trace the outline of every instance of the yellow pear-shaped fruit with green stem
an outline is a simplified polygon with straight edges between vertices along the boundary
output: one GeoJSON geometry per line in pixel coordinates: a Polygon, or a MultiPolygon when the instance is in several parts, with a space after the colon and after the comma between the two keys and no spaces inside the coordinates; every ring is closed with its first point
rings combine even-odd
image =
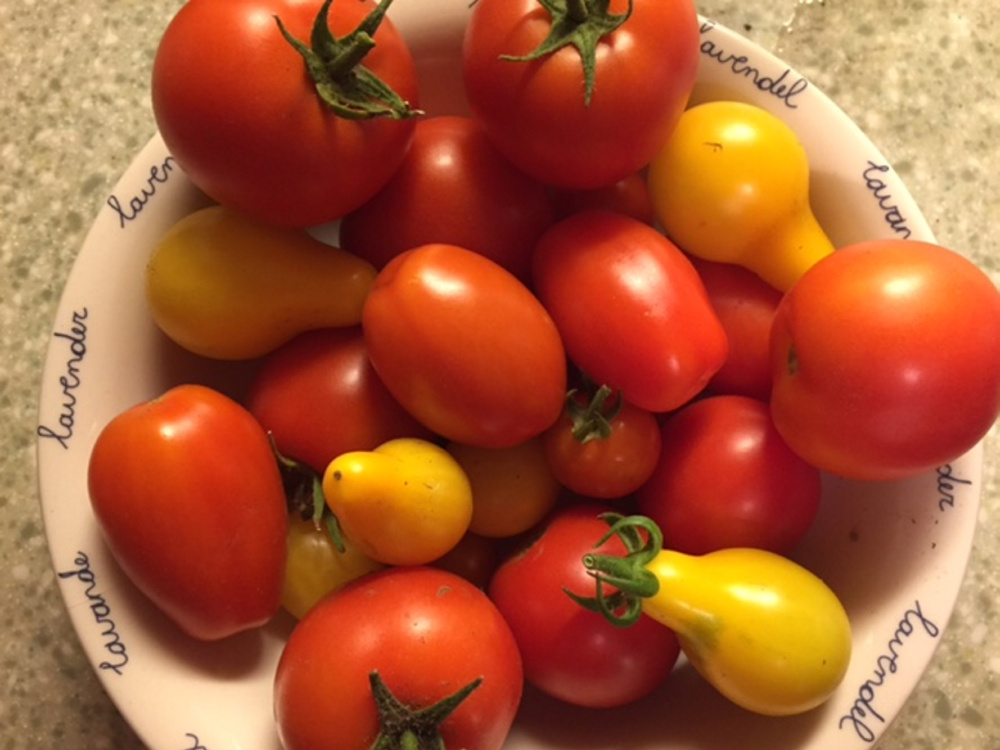
{"type": "Polygon", "coordinates": [[[814,263],[835,250],[815,216],[810,203],[810,166],[804,146],[790,126],[776,116],[760,107],[736,101],[710,101],[688,109],[648,169],[649,188],[656,216],[666,235],[685,251],[706,260],[743,265],[781,291],[785,291],[814,263]]]}
{"type": "Polygon", "coordinates": [[[596,579],[596,595],[592,598],[573,597],[586,607],[600,612],[617,625],[629,626],[643,613],[675,631],[691,664],[724,696],[748,710],[765,715],[791,715],[808,711],[826,701],[844,678],[852,650],[851,626],[846,611],[835,593],[815,574],[785,557],[764,550],[748,548],[724,549],[698,557],[663,549],[660,529],[647,517],[606,514],[611,528],[599,545],[612,535],[620,536],[630,551],[625,558],[593,553],[584,557],[584,564],[596,579]]]}

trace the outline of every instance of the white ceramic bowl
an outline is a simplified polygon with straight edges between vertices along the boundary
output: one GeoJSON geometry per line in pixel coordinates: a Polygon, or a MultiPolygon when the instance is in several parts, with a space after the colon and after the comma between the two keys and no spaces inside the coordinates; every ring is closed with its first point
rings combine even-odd
{"type": "MultiPolygon", "coordinates": [[[[38,440],[41,499],[51,555],[68,612],[85,651],[109,695],[146,744],[155,750],[187,748],[278,750],[271,706],[271,675],[291,621],[280,617],[266,629],[216,644],[198,644],[182,636],[133,588],[104,548],[87,499],[86,468],[92,443],[103,425],[117,413],[184,380],[198,380],[238,393],[242,376],[231,364],[212,364],[184,353],[162,336],[147,315],[140,281],[147,255],[163,231],[205,200],[168,157],[161,139],[153,137],[121,178],[85,241],[58,308],[41,387],[38,440]]],[[[846,680],[828,703],[809,714],[783,719],[764,718],[741,711],[716,695],[688,666],[680,666],[662,690],[636,705],[608,712],[589,712],[562,705],[529,691],[507,747],[511,750],[626,748],[649,750],[848,750],[871,747],[897,714],[931,658],[954,604],[968,560],[979,500],[982,446],[948,466],[904,483],[861,484],[828,479],[815,531],[802,547],[801,561],[824,577],[844,601],[854,626],[854,654],[846,680]]],[[[817,216],[837,245],[865,239],[903,236],[934,241],[929,228],[895,172],[855,125],[808,81],[779,60],[725,28],[704,19],[696,100],[730,98],[748,101],[775,112],[794,128],[806,146],[813,169],[812,199],[817,216]]],[[[411,43],[420,67],[423,106],[432,114],[464,113],[457,62],[467,3],[398,3],[390,14],[411,43]]]]}

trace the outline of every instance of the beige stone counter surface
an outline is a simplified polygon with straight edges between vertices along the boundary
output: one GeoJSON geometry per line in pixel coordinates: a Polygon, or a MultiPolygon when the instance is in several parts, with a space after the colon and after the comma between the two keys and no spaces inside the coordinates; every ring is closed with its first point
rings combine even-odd
{"type": "MultiPolygon", "coordinates": [[[[0,0],[0,345],[0,750],[85,750],[140,748],[140,743],[104,693],[73,632],[57,591],[39,510],[35,448],[41,368],[61,291],[89,226],[119,176],[154,131],[149,92],[150,67],[159,34],[181,3],[177,0],[0,0]]],[[[942,243],[970,256],[1000,282],[1000,47],[1000,6],[988,0],[702,0],[699,11],[773,51],[826,92],[861,126],[902,176],[942,243]]],[[[971,562],[955,613],[930,668],[903,713],[879,745],[882,750],[999,750],[1000,734],[1000,592],[995,575],[1000,554],[1000,443],[995,433],[988,437],[984,497],[971,562]]]]}

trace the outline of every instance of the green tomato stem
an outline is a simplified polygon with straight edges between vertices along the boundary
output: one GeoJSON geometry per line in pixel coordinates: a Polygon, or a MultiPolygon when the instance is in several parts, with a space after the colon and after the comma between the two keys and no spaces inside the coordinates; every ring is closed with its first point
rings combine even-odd
{"type": "Polygon", "coordinates": [[[478,678],[433,705],[416,709],[401,702],[386,685],[377,671],[372,671],[368,677],[380,721],[380,733],[370,750],[447,750],[438,728],[482,682],[482,677],[478,678]]]}

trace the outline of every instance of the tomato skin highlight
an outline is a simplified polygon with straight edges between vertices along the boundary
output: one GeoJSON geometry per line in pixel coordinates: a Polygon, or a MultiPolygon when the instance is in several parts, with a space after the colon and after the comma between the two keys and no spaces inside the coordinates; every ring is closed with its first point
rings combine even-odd
{"type": "Polygon", "coordinates": [[[482,590],[454,574],[431,568],[391,568],[361,578],[319,602],[300,622],[287,641],[276,671],[274,694],[275,714],[283,747],[287,750],[369,750],[378,732],[378,720],[368,680],[370,672],[375,669],[400,701],[415,707],[429,706],[481,676],[482,683],[440,726],[446,747],[473,750],[500,750],[521,700],[523,674],[519,652],[507,624],[482,590]]]}
{"type": "Polygon", "coordinates": [[[677,408],[699,393],[725,361],[728,349],[726,334],[709,302],[705,288],[690,261],[672,242],[648,225],[625,216],[603,211],[579,213],[560,222],[543,235],[535,250],[533,279],[536,293],[550,313],[562,337],[568,356],[592,381],[621,391],[626,400],[647,411],[664,412],[677,408]]]}
{"type": "MultiPolygon", "coordinates": [[[[174,159],[197,186],[215,200],[242,213],[276,225],[305,227],[333,221],[369,199],[388,179],[400,163],[412,138],[415,120],[379,117],[368,120],[349,120],[336,116],[319,98],[301,56],[282,35],[273,16],[279,16],[292,37],[307,41],[321,3],[317,0],[235,0],[220,3],[213,0],[191,0],[180,9],[163,34],[153,63],[152,100],[157,126],[174,159]]],[[[403,99],[416,106],[418,97],[416,67],[403,38],[387,17],[374,35],[376,44],[361,63],[389,84],[403,99]]],[[[330,27],[338,38],[354,30],[376,5],[370,0],[336,1],[330,8],[330,27]]]]}
{"type": "Polygon", "coordinates": [[[987,275],[961,255],[937,245],[909,240],[878,240],[845,247],[815,265],[786,294],[777,311],[771,336],[771,363],[774,380],[771,408],[776,426],[793,450],[821,469],[853,480],[893,480],[915,475],[948,462],[968,451],[989,431],[1000,413],[1000,294],[987,275]]]}
{"type": "Polygon", "coordinates": [[[433,244],[411,250],[395,258],[379,274],[362,312],[362,324],[371,362],[388,389],[403,406],[433,433],[453,441],[486,448],[511,447],[541,433],[559,417],[566,389],[566,359],[559,333],[548,313],[528,289],[505,269],[479,254],[457,246],[433,244]]]}
{"type": "MultiPolygon", "coordinates": [[[[594,502],[567,507],[553,515],[535,540],[502,563],[493,577],[488,592],[509,624],[521,651],[526,680],[552,697],[581,707],[604,708],[628,704],[647,694],[669,677],[681,649],[675,635],[651,619],[644,617],[629,630],[611,625],[599,614],[585,610],[565,593],[564,587],[582,596],[592,595],[594,584],[581,559],[595,549],[594,544],[607,532],[607,524],[598,517],[607,508],[594,502]]],[[[619,539],[612,539],[598,549],[611,555],[625,551],[619,539]]]]}
{"type": "Polygon", "coordinates": [[[265,431],[243,407],[222,394],[201,385],[181,385],[155,399],[123,411],[103,428],[93,447],[88,468],[88,488],[94,513],[104,538],[115,559],[137,587],[188,635],[211,642],[265,624],[280,608],[286,553],[287,508],[280,473],[265,431]]]}
{"type": "MultiPolygon", "coordinates": [[[[589,106],[585,103],[583,68],[578,50],[567,46],[530,63],[500,59],[505,55],[521,56],[532,52],[547,37],[552,26],[551,14],[534,0],[479,0],[474,7],[464,38],[462,57],[463,78],[473,116],[480,121],[499,150],[529,175],[554,186],[583,189],[607,186],[646,166],[674,127],[689,99],[695,81],[699,55],[699,28],[696,10],[691,0],[635,0],[630,19],[598,43],[594,92],[589,106]]],[[[616,14],[627,11],[626,0],[612,0],[609,11],[616,14]]]]}
{"type": "Polygon", "coordinates": [[[473,250],[499,263],[524,282],[530,281],[531,253],[539,235],[555,221],[553,201],[544,187],[518,170],[495,150],[478,123],[469,117],[440,116],[418,121],[412,145],[388,184],[372,199],[344,218],[339,229],[341,246],[381,268],[394,256],[428,243],[447,243],[473,250]]]}
{"type": "Polygon", "coordinates": [[[736,395],[720,395],[697,400],[666,418],[661,429],[662,449],[654,473],[637,493],[638,511],[652,519],[662,530],[665,548],[699,556],[722,548],[751,547],[765,549],[781,554],[789,554],[814,524],[821,498],[821,472],[792,451],[776,431],[767,402],[736,395]]]}

